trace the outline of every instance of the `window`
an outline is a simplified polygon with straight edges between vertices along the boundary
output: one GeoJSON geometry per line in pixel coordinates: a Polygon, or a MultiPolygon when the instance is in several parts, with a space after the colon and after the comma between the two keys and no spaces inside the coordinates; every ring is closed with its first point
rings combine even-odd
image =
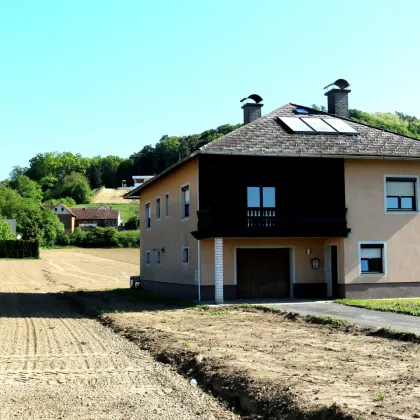
{"type": "Polygon", "coordinates": [[[189,261],[189,248],[187,247],[183,247],[182,252],[182,263],[188,263],[189,261]]]}
{"type": "Polygon", "coordinates": [[[146,264],[150,264],[150,251],[147,251],[146,254],[146,264]]]}
{"type": "Polygon", "coordinates": [[[165,216],[169,216],[169,195],[168,192],[165,196],[165,216]]]}
{"type": "Polygon", "coordinates": [[[156,252],[156,264],[160,264],[161,262],[161,251],[159,250],[157,251],[156,252]]]}
{"type": "Polygon", "coordinates": [[[384,243],[373,243],[369,244],[365,243],[360,245],[360,268],[361,274],[385,274],[385,268],[384,243]]]}
{"type": "Polygon", "coordinates": [[[386,177],[386,209],[388,212],[409,211],[417,211],[417,193],[416,195],[417,186],[416,182],[418,178],[400,177],[386,177]]]}
{"type": "Polygon", "coordinates": [[[181,219],[188,218],[190,214],[190,196],[189,185],[182,187],[181,192],[181,207],[182,205],[181,212],[181,219]]]}
{"type": "Polygon", "coordinates": [[[156,201],[156,219],[160,219],[161,208],[160,207],[160,198],[157,198],[156,201]]]}
{"type": "Polygon", "coordinates": [[[276,206],[275,187],[264,187],[247,187],[247,208],[259,208],[261,207],[266,208],[275,208],[276,206]]]}
{"type": "Polygon", "coordinates": [[[147,203],[145,206],[145,215],[146,229],[150,228],[151,226],[151,210],[150,203],[147,203]]]}

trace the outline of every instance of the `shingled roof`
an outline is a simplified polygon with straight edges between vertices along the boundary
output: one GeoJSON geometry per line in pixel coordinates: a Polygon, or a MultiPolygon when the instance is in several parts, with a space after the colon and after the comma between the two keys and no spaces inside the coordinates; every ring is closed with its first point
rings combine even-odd
{"type": "Polygon", "coordinates": [[[103,220],[118,219],[120,211],[118,210],[112,210],[108,209],[108,210],[102,209],[104,210],[99,210],[95,208],[72,208],[71,210],[76,215],[76,219],[87,220],[103,220]]]}
{"type": "Polygon", "coordinates": [[[200,154],[251,155],[270,156],[307,157],[342,157],[396,159],[420,159],[420,141],[414,138],[381,129],[304,106],[293,103],[289,103],[209,143],[187,157],[168,168],[147,182],[125,194],[124,198],[138,198],[140,191],[163,176],[192,158],[200,154]],[[308,115],[302,115],[306,118],[316,118],[325,117],[343,120],[360,134],[355,135],[314,133],[308,134],[289,133],[279,121],[279,117],[296,117],[295,108],[302,108],[308,111],[308,115]]]}
{"type": "Polygon", "coordinates": [[[356,122],[350,119],[343,118],[296,104],[289,103],[258,119],[202,147],[198,153],[213,154],[249,154],[273,156],[342,156],[396,158],[420,158],[420,141],[416,139],[356,122]],[[357,135],[331,134],[314,133],[310,134],[302,134],[288,133],[278,121],[278,117],[297,117],[294,111],[297,107],[308,110],[310,115],[304,115],[305,118],[318,118],[322,116],[343,120],[360,133],[357,135]]]}

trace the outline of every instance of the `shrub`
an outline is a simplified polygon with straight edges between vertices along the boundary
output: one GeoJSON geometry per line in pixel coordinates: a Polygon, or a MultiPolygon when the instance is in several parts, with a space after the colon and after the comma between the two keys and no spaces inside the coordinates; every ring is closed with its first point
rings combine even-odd
{"type": "Polygon", "coordinates": [[[71,241],[70,236],[67,232],[63,232],[59,234],[58,233],[56,243],[63,246],[70,245],[71,241]]]}
{"type": "Polygon", "coordinates": [[[86,239],[87,233],[87,232],[79,228],[76,228],[72,234],[70,236],[70,244],[73,244],[79,246],[83,246],[86,239]]]}
{"type": "Polygon", "coordinates": [[[135,216],[131,216],[125,224],[125,228],[128,230],[135,230],[139,229],[139,216],[137,215],[133,215],[135,216]]]}
{"type": "Polygon", "coordinates": [[[84,243],[85,246],[90,247],[102,247],[107,248],[120,247],[118,235],[119,231],[114,228],[109,227],[107,228],[96,227],[87,233],[84,243]]]}
{"type": "Polygon", "coordinates": [[[140,244],[140,230],[120,231],[111,227],[104,228],[100,227],[96,227],[90,231],[84,231],[77,227],[71,235],[65,233],[59,236],[58,240],[58,244],[63,245],[73,244],[81,247],[98,248],[137,248],[140,244]]]}
{"type": "Polygon", "coordinates": [[[11,226],[4,220],[0,219],[0,240],[15,240],[16,238],[11,226]]]}
{"type": "Polygon", "coordinates": [[[126,248],[138,248],[140,245],[140,231],[138,230],[127,230],[125,231],[119,231],[119,242],[121,247],[126,248]]]}

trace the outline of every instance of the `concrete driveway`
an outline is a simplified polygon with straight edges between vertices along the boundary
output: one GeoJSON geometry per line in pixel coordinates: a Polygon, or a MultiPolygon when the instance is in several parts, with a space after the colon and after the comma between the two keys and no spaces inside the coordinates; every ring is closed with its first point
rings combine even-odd
{"type": "Polygon", "coordinates": [[[383,312],[360,308],[346,306],[329,301],[289,301],[287,302],[278,302],[272,303],[266,302],[265,305],[270,306],[290,312],[295,312],[304,315],[331,316],[344,319],[348,321],[363,327],[378,328],[390,328],[394,330],[399,330],[409,332],[413,332],[420,336],[420,317],[413,316],[388,312],[383,312]]]}

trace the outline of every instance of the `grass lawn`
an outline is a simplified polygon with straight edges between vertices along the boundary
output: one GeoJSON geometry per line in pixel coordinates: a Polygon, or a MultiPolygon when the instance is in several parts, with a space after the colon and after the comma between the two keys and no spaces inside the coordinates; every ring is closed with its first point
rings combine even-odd
{"type": "MultiPolygon", "coordinates": [[[[111,203],[101,203],[112,209],[119,209],[121,213],[121,217],[123,221],[124,224],[130,217],[135,215],[135,211],[139,209],[139,205],[137,201],[134,203],[129,203],[125,204],[117,203],[119,204],[111,203]]],[[[100,206],[100,204],[98,203],[93,203],[89,204],[81,204],[73,206],[71,207],[80,208],[85,208],[83,207],[92,208],[96,208],[100,206]]]]}
{"type": "Polygon", "coordinates": [[[335,301],[341,304],[350,306],[361,307],[374,310],[407,314],[416,316],[420,316],[420,298],[415,299],[403,299],[369,300],[346,299],[342,299],[335,301]]]}

